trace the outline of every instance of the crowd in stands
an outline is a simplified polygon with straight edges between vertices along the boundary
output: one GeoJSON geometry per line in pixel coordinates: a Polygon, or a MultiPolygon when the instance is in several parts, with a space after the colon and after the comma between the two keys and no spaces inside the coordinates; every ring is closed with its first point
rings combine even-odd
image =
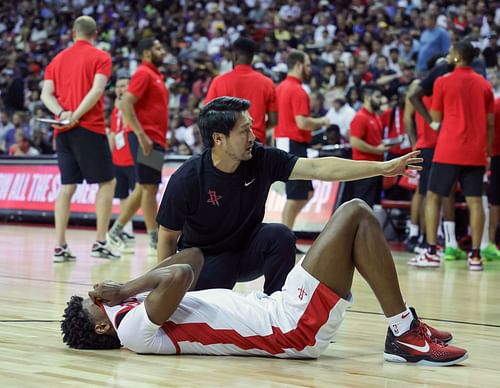
{"type": "Polygon", "coordinates": [[[304,50],[311,56],[313,76],[307,87],[311,100],[312,110],[316,116],[328,115],[338,125],[343,139],[348,137],[349,121],[361,105],[359,89],[364,83],[375,83],[383,88],[385,99],[381,112],[400,101],[407,85],[427,70],[427,61],[436,54],[445,54],[452,43],[469,36],[480,52],[479,61],[497,96],[500,92],[498,33],[500,28],[500,11],[493,2],[480,1],[370,0],[337,1],[255,0],[226,0],[201,2],[193,0],[164,1],[84,0],[26,0],[17,2],[3,2],[0,8],[0,153],[12,155],[53,154],[52,128],[36,119],[49,116],[39,99],[44,70],[49,62],[57,53],[71,44],[71,24],[80,15],[90,15],[96,20],[100,30],[96,45],[112,54],[113,72],[105,98],[106,112],[111,112],[114,97],[113,82],[119,74],[133,74],[138,64],[134,49],[140,39],[155,35],[169,51],[162,68],[170,92],[169,151],[181,154],[199,153],[202,149],[201,138],[196,122],[198,112],[213,78],[232,69],[230,46],[240,36],[250,37],[260,45],[253,67],[279,83],[287,73],[286,60],[288,52],[293,48],[304,50]],[[435,15],[434,20],[428,21],[425,15],[435,15]]]}

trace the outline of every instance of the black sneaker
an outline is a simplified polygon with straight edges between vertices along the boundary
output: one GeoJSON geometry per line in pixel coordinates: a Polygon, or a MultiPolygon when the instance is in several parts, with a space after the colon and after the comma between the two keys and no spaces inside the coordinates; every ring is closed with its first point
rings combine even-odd
{"type": "Polygon", "coordinates": [[[120,254],[112,251],[111,246],[107,242],[103,244],[102,242],[97,241],[93,244],[91,254],[92,257],[108,259],[118,259],[120,258],[120,254]]]}
{"type": "Polygon", "coordinates": [[[57,263],[69,261],[74,261],[76,260],[76,256],[72,254],[72,253],[67,245],[63,246],[59,246],[54,249],[53,260],[53,262],[57,263]]]}
{"type": "Polygon", "coordinates": [[[406,251],[412,253],[414,253],[414,251],[418,243],[418,236],[411,236],[413,237],[409,237],[405,242],[406,251]]]}

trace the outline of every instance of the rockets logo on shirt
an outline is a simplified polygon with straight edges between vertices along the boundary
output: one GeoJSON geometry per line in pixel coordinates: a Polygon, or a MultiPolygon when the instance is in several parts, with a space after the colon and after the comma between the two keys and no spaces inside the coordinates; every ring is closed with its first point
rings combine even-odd
{"type": "Polygon", "coordinates": [[[220,206],[219,200],[222,199],[222,196],[218,195],[217,194],[215,190],[208,189],[208,195],[209,197],[207,201],[207,203],[211,204],[218,207],[220,206]]]}

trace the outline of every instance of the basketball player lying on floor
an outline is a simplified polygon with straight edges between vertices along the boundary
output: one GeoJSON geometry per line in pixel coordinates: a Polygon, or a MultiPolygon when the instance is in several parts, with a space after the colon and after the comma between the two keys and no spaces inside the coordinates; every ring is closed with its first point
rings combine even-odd
{"type": "Polygon", "coordinates": [[[282,290],[269,296],[258,291],[245,296],[226,289],[213,289],[189,292],[189,288],[196,282],[203,264],[203,256],[200,250],[193,248],[184,250],[166,259],[148,273],[124,284],[108,281],[95,285],[87,300],[73,295],[65,310],[62,325],[63,341],[72,348],[87,349],[105,349],[125,347],[137,353],[271,356],[283,358],[317,358],[326,350],[343,319],[351,300],[350,291],[355,267],[365,279],[378,299],[389,324],[385,345],[384,357],[387,361],[442,366],[459,363],[469,357],[466,350],[446,344],[453,338],[450,333],[434,329],[420,320],[413,309],[406,306],[400,291],[394,262],[379,223],[369,207],[362,200],[352,200],[338,209],[302,260],[289,274],[282,290]]]}

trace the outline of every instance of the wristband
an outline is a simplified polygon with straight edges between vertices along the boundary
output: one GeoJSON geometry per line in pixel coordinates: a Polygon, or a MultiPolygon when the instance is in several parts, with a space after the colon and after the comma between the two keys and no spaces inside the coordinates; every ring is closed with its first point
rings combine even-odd
{"type": "Polygon", "coordinates": [[[62,116],[60,115],[65,112],[65,109],[63,109],[59,112],[58,116],[62,116]]]}
{"type": "Polygon", "coordinates": [[[434,131],[438,131],[440,129],[440,125],[442,125],[438,122],[432,121],[434,122],[431,122],[430,126],[434,131]]]}

